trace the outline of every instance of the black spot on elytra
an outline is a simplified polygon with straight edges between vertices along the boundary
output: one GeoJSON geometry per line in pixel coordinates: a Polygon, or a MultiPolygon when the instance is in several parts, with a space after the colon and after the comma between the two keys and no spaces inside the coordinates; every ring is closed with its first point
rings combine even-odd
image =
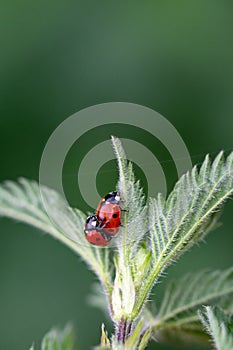
{"type": "Polygon", "coordinates": [[[100,240],[99,236],[97,239],[96,237],[96,241],[100,241],[100,240]]]}
{"type": "Polygon", "coordinates": [[[108,229],[108,232],[114,232],[114,230],[112,229],[108,229]]]}
{"type": "Polygon", "coordinates": [[[113,218],[117,218],[118,217],[118,213],[117,215],[116,213],[112,215],[113,218]]]}

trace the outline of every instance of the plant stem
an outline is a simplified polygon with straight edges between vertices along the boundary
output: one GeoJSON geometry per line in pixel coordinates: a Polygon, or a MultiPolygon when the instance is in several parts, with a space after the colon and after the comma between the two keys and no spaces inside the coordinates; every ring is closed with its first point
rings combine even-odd
{"type": "Polygon", "coordinates": [[[129,323],[129,320],[126,328],[126,339],[129,337],[132,329],[132,322],[130,321],[129,323]]]}
{"type": "Polygon", "coordinates": [[[124,343],[125,337],[126,324],[126,320],[122,317],[122,318],[118,324],[117,326],[116,333],[117,342],[122,343],[124,343]]]}
{"type": "Polygon", "coordinates": [[[116,331],[116,336],[117,342],[121,343],[125,343],[126,339],[129,337],[131,330],[132,326],[132,322],[131,321],[127,321],[123,316],[117,326],[116,331]]]}

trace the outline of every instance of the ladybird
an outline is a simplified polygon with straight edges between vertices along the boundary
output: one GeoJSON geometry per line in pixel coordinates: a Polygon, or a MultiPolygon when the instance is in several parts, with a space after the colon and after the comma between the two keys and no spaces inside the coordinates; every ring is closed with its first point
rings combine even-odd
{"type": "Polygon", "coordinates": [[[112,236],[116,234],[118,231],[119,227],[121,223],[120,221],[121,215],[121,209],[119,205],[120,201],[120,197],[118,192],[110,192],[103,198],[101,200],[98,206],[96,211],[96,215],[98,219],[101,223],[101,227],[107,234],[112,236]]]}
{"type": "Polygon", "coordinates": [[[118,204],[119,206],[120,200],[120,196],[118,192],[114,191],[115,192],[109,192],[106,196],[101,199],[97,207],[97,210],[96,211],[98,212],[100,208],[103,204],[107,202],[107,203],[111,203],[118,204]]]}
{"type": "Polygon", "coordinates": [[[92,244],[98,246],[105,246],[109,245],[111,240],[111,236],[109,236],[106,232],[105,233],[101,227],[101,224],[98,219],[96,215],[94,215],[88,217],[85,224],[84,231],[87,241],[92,244]]]}

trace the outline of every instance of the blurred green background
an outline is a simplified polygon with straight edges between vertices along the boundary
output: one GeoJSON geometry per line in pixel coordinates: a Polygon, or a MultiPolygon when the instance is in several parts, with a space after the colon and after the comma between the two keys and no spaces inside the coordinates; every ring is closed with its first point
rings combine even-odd
{"type": "MultiPolygon", "coordinates": [[[[0,58],[0,139],[1,165],[0,180],[15,179],[20,176],[37,179],[40,159],[44,147],[50,135],[57,126],[70,115],[85,107],[104,102],[121,101],[136,103],[155,109],[167,118],[180,133],[188,148],[194,163],[199,163],[207,152],[215,155],[217,151],[233,149],[232,135],[233,125],[233,48],[232,44],[233,26],[232,18],[233,2],[229,0],[183,1],[76,1],[68,0],[17,1],[11,0],[0,4],[1,51],[0,58]]],[[[89,307],[86,301],[92,284],[96,279],[77,256],[59,243],[30,227],[5,219],[0,219],[0,350],[25,350],[34,341],[38,343],[46,331],[53,325],[63,325],[71,319],[77,327],[77,338],[80,349],[89,349],[99,342],[101,321],[107,321],[100,311],[89,307]]],[[[206,267],[225,268],[232,265],[232,251],[233,241],[232,216],[233,202],[228,202],[222,217],[224,225],[206,239],[207,244],[196,247],[169,270],[169,278],[206,267]]],[[[113,129],[109,126],[107,130],[100,128],[83,137],[72,150],[64,169],[64,181],[72,203],[86,212],[88,208],[80,198],[76,190],[74,161],[97,143],[108,138],[113,129]]],[[[170,186],[175,182],[175,173],[167,154],[157,140],[148,141],[148,135],[139,130],[114,128],[115,134],[135,139],[151,147],[156,156],[161,160],[170,186]]],[[[97,185],[102,194],[113,188],[116,178],[116,170],[113,163],[107,163],[97,176],[97,185]]],[[[181,349],[179,345],[156,345],[150,349],[181,349]]],[[[164,277],[158,291],[154,290],[154,298],[159,300],[166,282],[164,277]]],[[[146,188],[145,179],[138,168],[137,172],[146,188]]],[[[190,345],[183,349],[193,349],[190,345]]]]}

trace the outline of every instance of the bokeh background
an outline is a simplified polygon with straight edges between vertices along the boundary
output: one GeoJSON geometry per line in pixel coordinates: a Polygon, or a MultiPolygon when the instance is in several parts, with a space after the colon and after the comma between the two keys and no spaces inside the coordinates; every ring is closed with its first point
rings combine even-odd
{"type": "MultiPolygon", "coordinates": [[[[232,17],[233,5],[231,0],[181,1],[79,1],[65,0],[19,1],[0,2],[0,31],[1,43],[0,66],[0,139],[1,166],[0,180],[16,179],[20,176],[37,179],[40,159],[44,147],[51,133],[67,117],[83,108],[103,102],[122,101],[145,105],[158,111],[172,123],[182,136],[190,152],[193,163],[200,163],[207,152],[214,156],[221,148],[228,152],[233,148],[232,136],[233,124],[233,47],[232,43],[233,27],[232,17]]],[[[59,243],[31,227],[5,219],[0,219],[0,350],[27,350],[34,340],[38,345],[45,332],[54,325],[63,325],[70,320],[75,324],[79,349],[89,349],[99,342],[101,321],[105,321],[110,331],[111,327],[105,316],[97,309],[92,308],[86,301],[95,278],[77,256],[59,243]]],[[[118,136],[132,138],[150,147],[163,165],[170,189],[176,179],[174,168],[164,147],[140,130],[117,128],[112,125],[88,132],[73,146],[64,168],[64,182],[72,204],[85,211],[89,209],[76,189],[77,167],[82,155],[97,143],[108,138],[113,130],[118,136]]],[[[168,276],[154,293],[153,298],[159,302],[167,278],[177,277],[186,272],[208,267],[226,268],[232,265],[232,251],[233,241],[232,216],[233,202],[228,202],[222,217],[223,226],[209,236],[204,243],[187,254],[173,267],[168,270],[168,276]]],[[[101,195],[114,187],[117,175],[115,165],[110,162],[101,169],[97,177],[97,184],[101,195]]],[[[178,345],[165,345],[155,344],[150,349],[181,349],[178,345]]],[[[137,173],[146,189],[146,178],[138,168],[137,173]]],[[[194,349],[186,345],[183,349],[194,349]]]]}

